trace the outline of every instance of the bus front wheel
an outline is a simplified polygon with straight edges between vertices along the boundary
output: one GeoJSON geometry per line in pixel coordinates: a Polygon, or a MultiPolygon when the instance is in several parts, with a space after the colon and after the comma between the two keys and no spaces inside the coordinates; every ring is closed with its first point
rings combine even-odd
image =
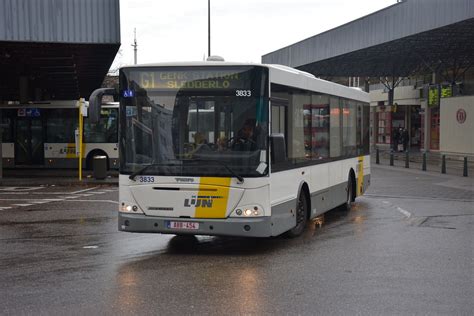
{"type": "Polygon", "coordinates": [[[292,238],[298,236],[302,234],[306,226],[308,218],[308,202],[306,196],[304,192],[301,192],[298,199],[295,216],[296,216],[296,226],[287,232],[287,236],[292,238]]]}

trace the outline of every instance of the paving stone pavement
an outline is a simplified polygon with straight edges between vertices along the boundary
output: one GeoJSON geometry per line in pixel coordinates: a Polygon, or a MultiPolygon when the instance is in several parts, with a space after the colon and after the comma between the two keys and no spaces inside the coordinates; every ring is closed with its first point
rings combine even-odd
{"type": "Polygon", "coordinates": [[[400,167],[395,167],[376,165],[372,160],[372,177],[371,184],[366,193],[368,196],[373,195],[416,198],[426,198],[448,200],[474,201],[474,177],[463,177],[427,171],[427,172],[414,169],[407,169],[400,167]],[[403,182],[403,186],[398,184],[403,182]]]}

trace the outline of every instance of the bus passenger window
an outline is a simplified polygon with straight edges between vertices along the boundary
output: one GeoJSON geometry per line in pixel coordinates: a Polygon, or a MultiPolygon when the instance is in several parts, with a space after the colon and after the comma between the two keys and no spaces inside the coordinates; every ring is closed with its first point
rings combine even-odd
{"type": "Polygon", "coordinates": [[[310,140],[308,151],[310,152],[310,156],[312,160],[319,160],[329,158],[329,145],[330,141],[329,132],[330,123],[329,110],[329,95],[320,95],[312,94],[312,102],[306,106],[308,113],[308,121],[306,129],[305,127],[305,132],[310,140]]]}

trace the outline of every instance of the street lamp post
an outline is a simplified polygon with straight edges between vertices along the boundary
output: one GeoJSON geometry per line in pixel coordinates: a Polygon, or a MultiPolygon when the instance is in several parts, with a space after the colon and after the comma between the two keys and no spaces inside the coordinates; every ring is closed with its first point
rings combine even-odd
{"type": "Polygon", "coordinates": [[[134,28],[134,44],[130,45],[134,47],[134,64],[137,64],[137,48],[138,44],[137,46],[136,32],[136,28],[134,28]]]}
{"type": "Polygon", "coordinates": [[[210,13],[210,0],[208,0],[208,57],[211,56],[211,30],[210,13]]]}

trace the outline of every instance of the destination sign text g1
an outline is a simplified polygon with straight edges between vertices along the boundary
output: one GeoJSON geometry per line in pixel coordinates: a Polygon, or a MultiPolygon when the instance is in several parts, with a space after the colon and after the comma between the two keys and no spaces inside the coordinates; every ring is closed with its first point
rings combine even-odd
{"type": "Polygon", "coordinates": [[[232,89],[241,89],[250,86],[249,72],[245,72],[222,70],[158,70],[154,71],[150,71],[138,72],[133,74],[133,80],[139,83],[140,87],[147,89],[232,89]]]}

